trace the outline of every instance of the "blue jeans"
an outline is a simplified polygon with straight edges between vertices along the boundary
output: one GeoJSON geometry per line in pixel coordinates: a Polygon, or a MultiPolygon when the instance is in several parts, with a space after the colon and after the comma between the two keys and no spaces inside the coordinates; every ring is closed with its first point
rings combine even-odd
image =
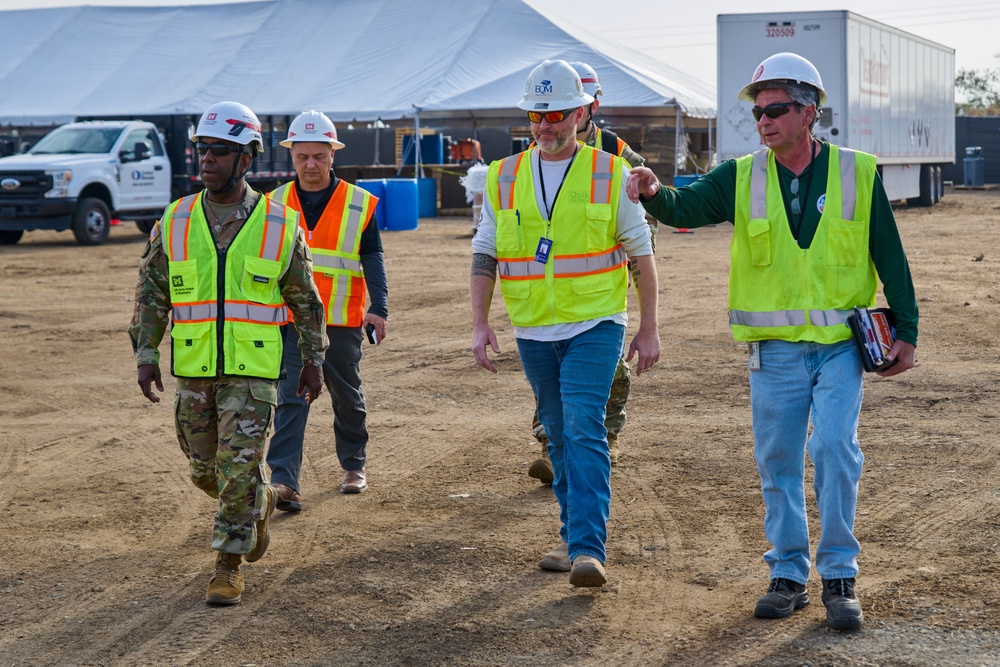
{"type": "Polygon", "coordinates": [[[526,377],[537,399],[537,414],[549,438],[548,451],[554,472],[553,489],[560,506],[561,540],[567,542],[571,561],[579,555],[590,555],[604,562],[611,494],[610,481],[610,459],[604,423],[605,411],[615,370],[623,348],[626,327],[604,320],[591,329],[567,340],[547,342],[517,339],[519,353],[526,377]]]}
{"type": "Polygon", "coordinates": [[[772,340],[760,342],[760,370],[749,372],[755,456],[761,480],[765,510],[765,536],[773,547],[763,555],[773,578],[785,578],[805,584],[810,572],[810,549],[804,490],[805,450],[814,464],[814,488],[820,521],[821,534],[816,553],[816,568],[823,579],[855,578],[860,545],[853,534],[859,483],[864,459],[856,434],[862,399],[863,366],[853,340],[833,344],[772,340]],[[811,414],[813,430],[808,433],[811,414]]]}
{"type": "MultiPolygon", "coordinates": [[[[328,327],[327,331],[330,343],[323,366],[324,383],[329,392],[334,410],[334,442],[339,461],[343,470],[362,470],[366,460],[366,448],[369,438],[366,423],[366,405],[359,372],[363,335],[360,327],[328,327]]],[[[278,383],[278,401],[274,419],[274,432],[268,448],[266,460],[272,471],[271,483],[281,483],[297,491],[301,491],[299,478],[303,456],[303,444],[310,407],[303,396],[296,396],[302,366],[298,332],[292,324],[282,326],[284,339],[283,366],[287,376],[278,383]]]]}

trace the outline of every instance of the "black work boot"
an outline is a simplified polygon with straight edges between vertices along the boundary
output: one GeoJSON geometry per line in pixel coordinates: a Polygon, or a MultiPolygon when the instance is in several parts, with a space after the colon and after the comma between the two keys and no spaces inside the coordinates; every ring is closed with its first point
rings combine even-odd
{"type": "Polygon", "coordinates": [[[842,578],[840,579],[823,579],[822,601],[827,611],[827,623],[830,628],[836,630],[851,630],[859,628],[863,621],[863,613],[861,605],[854,592],[855,578],[842,578]]]}
{"type": "Polygon", "coordinates": [[[783,578],[775,578],[770,581],[768,592],[758,599],[754,613],[757,618],[784,618],[789,616],[796,610],[809,605],[809,597],[805,585],[783,578]]]}

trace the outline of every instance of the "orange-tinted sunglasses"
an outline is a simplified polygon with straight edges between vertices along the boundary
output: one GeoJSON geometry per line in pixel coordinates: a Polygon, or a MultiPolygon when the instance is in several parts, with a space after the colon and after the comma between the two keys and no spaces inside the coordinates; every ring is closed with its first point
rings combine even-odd
{"type": "Polygon", "coordinates": [[[543,118],[550,124],[555,124],[561,122],[575,110],[571,110],[553,111],[545,113],[541,113],[528,110],[527,115],[531,123],[540,123],[543,118]]]}

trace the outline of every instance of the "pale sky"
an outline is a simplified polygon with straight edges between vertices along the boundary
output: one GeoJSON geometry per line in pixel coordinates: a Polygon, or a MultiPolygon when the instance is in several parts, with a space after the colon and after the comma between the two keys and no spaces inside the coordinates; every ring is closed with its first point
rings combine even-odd
{"type": "MultiPolygon", "coordinates": [[[[774,0],[766,5],[753,5],[741,0],[525,0],[532,6],[585,30],[644,52],[688,74],[705,80],[714,87],[716,82],[716,15],[731,13],[838,10],[848,10],[955,49],[956,69],[1000,68],[1000,60],[994,56],[1000,52],[1000,2],[979,0],[952,2],[937,0],[880,0],[858,1],[774,0]]],[[[88,2],[65,0],[0,0],[0,10],[62,6],[97,5],[148,5],[220,4],[239,0],[216,0],[212,3],[201,0],[99,0],[88,2]]]]}

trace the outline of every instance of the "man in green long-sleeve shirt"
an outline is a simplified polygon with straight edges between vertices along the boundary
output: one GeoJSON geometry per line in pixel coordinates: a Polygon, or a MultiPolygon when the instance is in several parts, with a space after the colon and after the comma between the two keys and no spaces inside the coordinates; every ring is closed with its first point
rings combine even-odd
{"type": "Polygon", "coordinates": [[[888,199],[876,171],[875,157],[814,140],[812,132],[826,97],[818,70],[808,61],[793,53],[779,53],[763,61],[738,97],[754,103],[753,113],[764,150],[726,162],[693,184],[676,190],[662,188],[649,168],[633,169],[627,185],[629,198],[642,201],[648,213],[669,226],[691,228],[730,220],[734,226],[729,287],[729,314],[734,338],[748,343],[755,458],[760,473],[765,507],[765,534],[773,548],[763,555],[771,576],[768,591],[757,600],[754,614],[764,618],[784,618],[810,603],[806,586],[811,567],[804,489],[804,455],[807,450],[815,466],[815,490],[822,529],[814,564],[822,578],[828,626],[839,631],[860,627],[864,617],[855,590],[860,545],[853,535],[858,488],[864,458],[856,435],[862,396],[863,364],[846,320],[855,307],[874,307],[879,280],[897,319],[897,339],[885,356],[892,365],[878,373],[887,378],[913,367],[917,340],[918,310],[908,265],[888,199]]]}

